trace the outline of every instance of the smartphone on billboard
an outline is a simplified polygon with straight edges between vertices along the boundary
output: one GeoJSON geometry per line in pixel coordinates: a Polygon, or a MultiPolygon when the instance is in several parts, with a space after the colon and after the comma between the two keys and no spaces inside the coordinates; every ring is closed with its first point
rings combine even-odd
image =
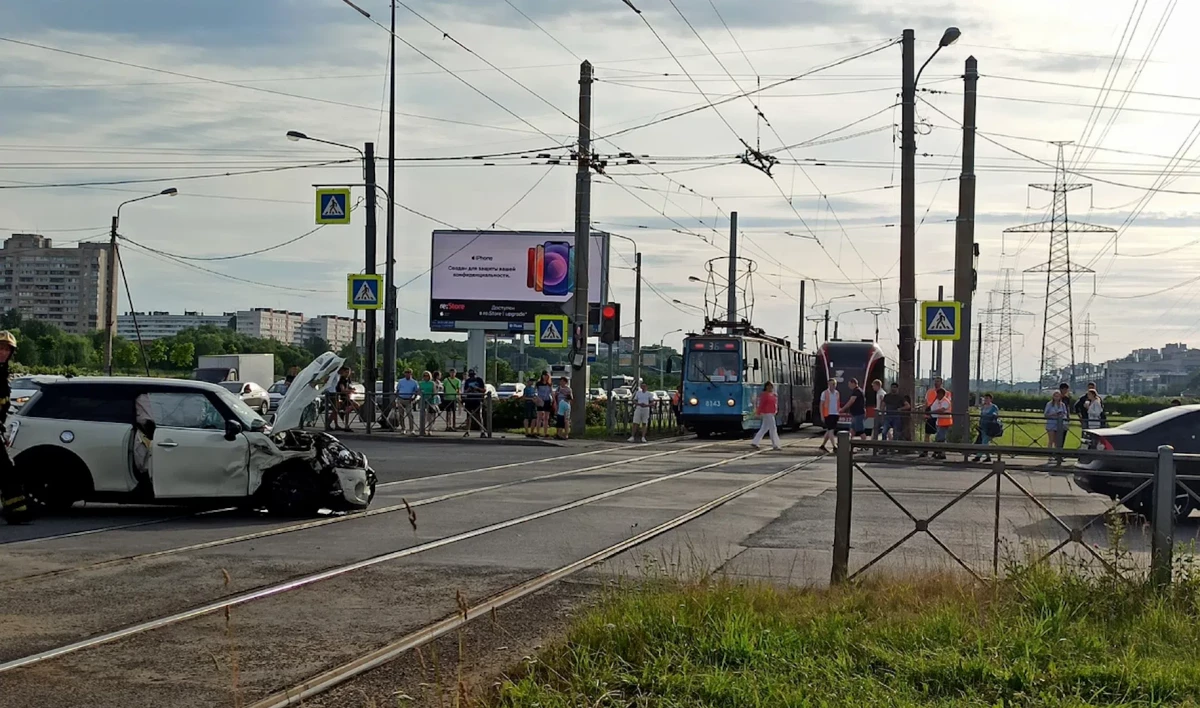
{"type": "Polygon", "coordinates": [[[572,248],[570,243],[561,241],[549,241],[544,244],[544,264],[543,268],[544,278],[543,292],[548,296],[565,296],[569,294],[569,288],[570,284],[569,275],[572,248]]]}
{"type": "Polygon", "coordinates": [[[572,295],[575,291],[576,250],[573,247],[570,251],[568,267],[568,293],[572,295]]]}
{"type": "Polygon", "coordinates": [[[527,288],[531,289],[535,289],[535,262],[536,252],[534,248],[529,248],[527,254],[527,288]]]}
{"type": "Polygon", "coordinates": [[[544,288],[545,264],[545,249],[544,244],[540,244],[535,248],[534,267],[534,289],[538,292],[543,292],[544,288]]]}

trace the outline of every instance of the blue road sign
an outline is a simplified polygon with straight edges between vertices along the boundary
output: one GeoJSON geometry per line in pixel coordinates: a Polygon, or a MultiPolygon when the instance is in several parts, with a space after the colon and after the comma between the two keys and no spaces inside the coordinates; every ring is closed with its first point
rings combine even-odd
{"type": "Polygon", "coordinates": [[[944,341],[958,341],[961,336],[960,326],[961,320],[961,303],[954,301],[929,301],[921,303],[921,338],[925,340],[944,341]]]}
{"type": "Polygon", "coordinates": [[[334,188],[332,189],[317,189],[316,194],[316,224],[350,224],[350,188],[334,188]]]}
{"type": "Polygon", "coordinates": [[[525,328],[524,323],[520,322],[508,322],[508,331],[510,332],[517,333],[524,332],[525,328]]]}
{"type": "Polygon", "coordinates": [[[535,320],[535,346],[541,348],[565,348],[569,347],[568,336],[569,318],[565,315],[536,315],[535,320]]]}
{"type": "Polygon", "coordinates": [[[376,310],[384,308],[381,296],[383,276],[375,274],[347,274],[347,281],[348,309],[355,310],[376,310]]]}

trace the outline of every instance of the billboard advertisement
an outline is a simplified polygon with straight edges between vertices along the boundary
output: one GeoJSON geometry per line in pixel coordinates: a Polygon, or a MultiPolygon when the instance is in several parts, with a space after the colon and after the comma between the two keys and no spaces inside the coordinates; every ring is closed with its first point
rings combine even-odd
{"type": "MultiPolygon", "coordinates": [[[[576,251],[572,232],[434,231],[432,237],[431,292],[431,330],[438,331],[473,329],[516,330],[524,326],[532,329],[536,316],[562,314],[562,305],[570,300],[575,290],[576,251]]],[[[599,303],[605,290],[606,235],[593,232],[589,257],[589,301],[599,303]]]]}

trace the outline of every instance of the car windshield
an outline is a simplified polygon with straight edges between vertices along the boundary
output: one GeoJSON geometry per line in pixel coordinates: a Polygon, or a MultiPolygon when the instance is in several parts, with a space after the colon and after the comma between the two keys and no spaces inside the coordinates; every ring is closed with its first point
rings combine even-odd
{"type": "Polygon", "coordinates": [[[243,385],[241,382],[224,381],[218,383],[219,386],[232,393],[240,393],[242,389],[243,385]]]}
{"type": "Polygon", "coordinates": [[[1147,415],[1117,426],[1117,428],[1132,433],[1140,433],[1144,431],[1180,416],[1195,412],[1195,407],[1171,407],[1147,415]]]}
{"type": "Polygon", "coordinates": [[[697,382],[738,382],[740,374],[740,355],[735,351],[689,352],[687,369],[688,381],[697,382]]]}
{"type": "Polygon", "coordinates": [[[266,425],[265,420],[245,404],[239,396],[235,395],[223,387],[218,393],[218,397],[231,409],[238,419],[247,430],[262,430],[266,425]]]}
{"type": "Polygon", "coordinates": [[[33,378],[26,377],[13,380],[10,385],[11,389],[16,390],[40,390],[40,384],[33,378]]]}

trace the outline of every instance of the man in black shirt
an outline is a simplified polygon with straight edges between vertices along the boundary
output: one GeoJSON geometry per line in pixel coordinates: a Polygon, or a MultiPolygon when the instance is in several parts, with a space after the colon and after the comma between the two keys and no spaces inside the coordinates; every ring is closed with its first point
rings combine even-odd
{"type": "Polygon", "coordinates": [[[848,381],[850,389],[847,402],[841,409],[840,413],[848,413],[851,417],[851,435],[866,439],[865,424],[866,400],[864,391],[859,386],[858,379],[852,378],[848,381]]]}
{"type": "Polygon", "coordinates": [[[884,418],[881,433],[881,439],[887,440],[890,431],[893,439],[899,439],[901,428],[901,410],[905,399],[900,392],[899,383],[893,382],[888,393],[883,396],[884,410],[884,418]]]}

